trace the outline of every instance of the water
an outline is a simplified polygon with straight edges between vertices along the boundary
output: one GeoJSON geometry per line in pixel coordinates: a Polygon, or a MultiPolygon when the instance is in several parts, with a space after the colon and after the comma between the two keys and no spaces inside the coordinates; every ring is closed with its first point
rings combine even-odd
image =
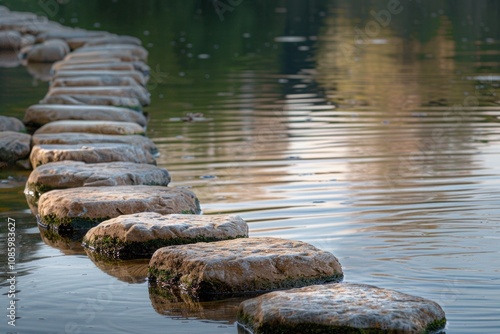
{"type": "MultiPolygon", "coordinates": [[[[199,197],[205,214],[238,213],[249,223],[251,236],[275,236],[306,241],[335,254],[343,265],[346,281],[371,284],[432,299],[442,305],[449,321],[446,333],[497,333],[500,326],[500,266],[498,241],[500,237],[500,177],[499,74],[500,37],[498,4],[485,1],[402,1],[403,11],[391,16],[391,23],[366,37],[355,32],[373,20],[369,10],[382,11],[388,4],[383,1],[289,1],[243,2],[220,17],[210,3],[192,1],[174,2],[87,1],[84,5],[72,2],[60,6],[53,18],[68,24],[140,36],[150,52],[152,105],[147,109],[151,116],[148,133],[162,152],[157,164],[170,170],[174,187],[190,187],[199,197]],[[202,113],[207,121],[179,122],[186,113],[202,113]]],[[[202,306],[168,303],[150,294],[143,274],[144,264],[134,263],[128,267],[95,265],[77,245],[51,247],[42,240],[22,194],[27,172],[1,171],[0,178],[15,177],[0,185],[1,216],[16,218],[18,242],[18,333],[101,333],[105,332],[238,333],[233,318],[236,300],[202,306]]],[[[43,96],[47,86],[26,74],[25,68],[0,68],[0,107],[3,114],[22,116],[23,109],[43,96]]],[[[3,1],[12,7],[40,12],[35,2],[3,1]]],[[[5,241],[6,227],[2,223],[1,238],[5,241]]]]}

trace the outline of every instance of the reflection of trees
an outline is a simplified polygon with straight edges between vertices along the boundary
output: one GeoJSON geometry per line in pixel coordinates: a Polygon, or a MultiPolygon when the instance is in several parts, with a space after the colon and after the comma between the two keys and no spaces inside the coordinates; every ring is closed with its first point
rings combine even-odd
{"type": "MultiPolygon", "coordinates": [[[[387,2],[363,2],[366,6],[355,6],[353,2],[338,0],[339,7],[332,8],[319,37],[316,59],[317,80],[326,91],[326,96],[338,106],[340,115],[358,116],[335,125],[345,134],[346,156],[350,157],[347,163],[345,176],[351,183],[352,204],[356,206],[375,207],[398,204],[412,204],[429,201],[445,201],[454,197],[453,193],[445,190],[445,185],[474,185],[467,178],[475,167],[473,162],[474,146],[471,142],[475,132],[470,117],[481,114],[472,106],[467,108],[466,95],[476,93],[476,81],[464,79],[477,73],[475,60],[486,52],[475,41],[487,36],[479,32],[464,31],[462,21],[471,19],[468,14],[450,5],[448,1],[425,2],[421,7],[411,3],[399,16],[394,15],[389,26],[370,38],[357,38],[354,26],[364,27],[364,23],[370,19],[370,10],[383,9],[387,2]],[[467,60],[462,55],[465,49],[472,54],[467,60]],[[356,50],[346,58],[346,47],[356,50]],[[463,171],[457,174],[456,166],[466,166],[463,171]],[[440,191],[431,185],[441,182],[440,191]],[[352,128],[349,134],[345,129],[348,125],[352,128]]],[[[472,11],[475,23],[482,20],[485,25],[496,26],[496,16],[483,6],[479,6],[472,11]]],[[[373,212],[374,219],[385,219],[394,209],[373,212]]],[[[479,94],[479,104],[489,104],[488,99],[479,94]]]]}

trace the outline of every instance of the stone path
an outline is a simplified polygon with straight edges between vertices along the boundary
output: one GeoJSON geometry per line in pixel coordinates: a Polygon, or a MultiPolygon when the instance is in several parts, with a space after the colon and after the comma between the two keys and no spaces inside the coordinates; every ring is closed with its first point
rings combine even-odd
{"type": "Polygon", "coordinates": [[[195,305],[201,318],[219,319],[216,313],[224,314],[221,319],[235,321],[237,308],[235,302],[223,313],[217,308],[199,306],[197,298],[216,298],[277,290],[240,303],[238,314],[240,329],[258,333],[418,333],[442,330],[446,323],[445,314],[438,304],[428,300],[366,285],[344,283],[326,284],[343,278],[342,266],[334,255],[303,242],[274,238],[248,238],[248,226],[240,217],[223,215],[199,216],[201,210],[195,194],[187,190],[168,187],[170,176],[167,170],[155,166],[156,146],[145,135],[148,120],[142,109],[151,102],[146,86],[149,77],[148,52],[137,37],[66,27],[31,13],[13,12],[0,5],[0,49],[14,53],[14,57],[2,56],[0,66],[17,66],[17,54],[30,73],[42,78],[50,78],[49,90],[41,102],[27,107],[23,123],[14,118],[0,116],[0,168],[16,166],[33,169],[26,186],[26,195],[33,213],[37,215],[43,240],[69,254],[82,254],[81,242],[84,237],[85,251],[100,268],[118,278],[130,282],[141,282],[148,274],[153,306],[160,314],[171,313],[168,307],[176,307],[178,314],[194,314],[181,311],[195,305]],[[151,258],[149,264],[129,262],[128,267],[108,262],[109,259],[144,258],[151,258]]]}

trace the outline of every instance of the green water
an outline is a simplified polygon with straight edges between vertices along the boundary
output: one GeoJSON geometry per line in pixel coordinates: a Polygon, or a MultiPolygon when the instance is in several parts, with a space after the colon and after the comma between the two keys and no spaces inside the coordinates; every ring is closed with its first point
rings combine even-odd
{"type": "MultiPolygon", "coordinates": [[[[157,163],[171,172],[174,187],[188,187],[199,196],[205,214],[236,212],[249,222],[251,236],[276,236],[306,241],[335,254],[343,265],[346,281],[372,284],[432,299],[442,305],[449,321],[446,333],[497,333],[500,326],[499,235],[500,133],[500,54],[499,3],[494,1],[401,1],[401,10],[377,29],[372,13],[386,9],[389,1],[242,1],[220,17],[210,1],[63,1],[45,10],[39,1],[0,1],[12,9],[46,13],[51,19],[67,25],[139,36],[150,53],[151,80],[148,86],[152,96],[148,134],[162,151],[157,163]],[[202,112],[210,121],[189,123],[174,120],[190,112],[202,112]]],[[[118,266],[92,262],[77,244],[63,245],[43,241],[22,193],[28,172],[0,171],[0,205],[2,222],[8,217],[16,219],[19,239],[18,280],[18,333],[238,333],[234,321],[238,300],[192,306],[166,301],[148,291],[142,262],[118,266]]],[[[30,75],[24,67],[0,68],[0,114],[21,117],[25,108],[43,98],[48,85],[30,75]]],[[[0,238],[5,245],[6,225],[1,224],[0,238]]],[[[6,284],[1,283],[1,293],[7,292],[6,284]]],[[[3,252],[0,263],[7,263],[3,252]]]]}

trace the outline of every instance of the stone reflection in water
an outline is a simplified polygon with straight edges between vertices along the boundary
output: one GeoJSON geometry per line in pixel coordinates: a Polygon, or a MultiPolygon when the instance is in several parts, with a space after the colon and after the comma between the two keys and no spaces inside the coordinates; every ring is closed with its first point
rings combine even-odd
{"type": "Polygon", "coordinates": [[[148,273],[148,269],[149,259],[139,259],[123,261],[110,260],[102,258],[94,253],[85,248],[84,251],[95,265],[105,273],[121,281],[132,284],[145,283],[148,273]]]}
{"type": "Polygon", "coordinates": [[[45,228],[42,226],[38,225],[41,237],[44,243],[48,245],[53,248],[60,250],[63,254],[68,255],[85,255],[85,251],[82,245],[80,240],[61,235],[57,232],[51,229],[45,228]]]}
{"type": "Polygon", "coordinates": [[[242,297],[211,301],[198,302],[186,294],[172,294],[167,289],[150,286],[149,291],[149,296],[153,307],[156,312],[160,314],[172,317],[193,318],[212,321],[220,321],[228,324],[232,324],[236,321],[238,308],[240,303],[248,298],[242,297]]]}

